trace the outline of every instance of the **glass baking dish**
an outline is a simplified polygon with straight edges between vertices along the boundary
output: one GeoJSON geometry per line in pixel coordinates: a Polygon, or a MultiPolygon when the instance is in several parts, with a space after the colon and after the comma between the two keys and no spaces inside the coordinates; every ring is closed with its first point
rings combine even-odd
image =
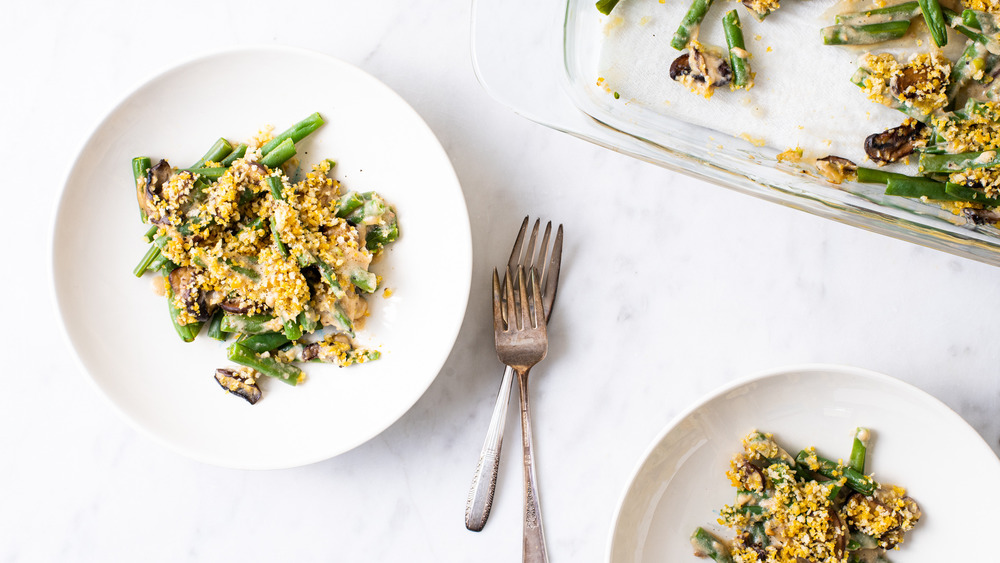
{"type": "Polygon", "coordinates": [[[472,57],[478,79],[492,97],[530,120],[642,160],[757,197],[885,235],[990,264],[1000,265],[1000,232],[993,225],[975,225],[963,217],[922,201],[884,195],[882,186],[849,182],[836,185],[813,175],[803,174],[803,167],[777,160],[779,150],[685,121],[642,105],[616,103],[597,82],[604,17],[595,9],[593,0],[538,1],[520,0],[472,0],[472,57]]]}

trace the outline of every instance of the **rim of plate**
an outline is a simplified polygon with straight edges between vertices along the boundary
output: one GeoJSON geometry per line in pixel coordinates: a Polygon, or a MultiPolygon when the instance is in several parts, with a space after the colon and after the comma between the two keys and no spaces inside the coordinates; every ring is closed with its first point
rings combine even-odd
{"type": "Polygon", "coordinates": [[[778,367],[759,371],[727,383],[708,393],[674,417],[650,442],[633,468],[619,498],[613,515],[605,552],[605,561],[611,561],[614,538],[623,507],[630,491],[644,464],[658,446],[679,424],[693,413],[708,403],[738,388],[763,380],[791,375],[796,373],[819,372],[848,374],[876,381],[903,389],[922,398],[945,416],[955,419],[975,434],[979,439],[978,443],[987,450],[996,463],[996,469],[1000,472],[1000,459],[995,456],[988,444],[976,430],[963,418],[939,399],[927,392],[909,383],[885,374],[864,368],[840,364],[808,363],[778,367]]]}
{"type": "Polygon", "coordinates": [[[198,462],[234,469],[267,470],[286,469],[314,464],[350,451],[376,437],[405,416],[422,397],[437,378],[453,349],[466,315],[470,296],[473,268],[473,256],[471,238],[471,223],[468,213],[468,208],[461,185],[447,152],[436,135],[419,112],[397,92],[378,78],[355,64],[325,53],[304,48],[285,45],[252,44],[207,50],[195,55],[164,64],[132,83],[77,146],[74,157],[61,179],[55,204],[50,212],[49,224],[46,232],[49,256],[46,262],[50,303],[57,314],[60,335],[71,352],[74,362],[90,386],[104,402],[135,430],[171,451],[198,462]],[[55,260],[56,231],[69,181],[80,164],[84,151],[98,133],[129,100],[148,84],[166,74],[214,58],[254,52],[282,53],[294,56],[310,57],[350,67],[367,76],[409,109],[432,136],[437,147],[448,161],[449,167],[458,187],[458,200],[464,212],[460,225],[467,236],[458,237],[467,243],[462,256],[468,265],[461,307],[462,314],[450,328],[446,336],[450,344],[436,363],[436,371],[410,405],[396,417],[377,427],[368,435],[363,436],[337,452],[305,456],[289,462],[272,464],[236,465],[199,453],[168,440],[141,424],[103,390],[82,359],[63,317],[63,308],[57,288],[55,260]]]}

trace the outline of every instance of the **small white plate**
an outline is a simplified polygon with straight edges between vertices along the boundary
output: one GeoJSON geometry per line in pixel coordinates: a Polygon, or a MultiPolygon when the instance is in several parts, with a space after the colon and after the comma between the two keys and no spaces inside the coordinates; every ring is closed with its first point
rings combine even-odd
{"type": "Polygon", "coordinates": [[[462,190],[446,153],[430,129],[404,100],[376,79],[353,66],[325,55],[287,48],[261,47],[229,51],[194,60],[162,73],[133,92],[106,117],[86,143],[69,174],[57,212],[53,241],[53,277],[56,299],[69,340],[89,377],[128,420],[176,451],[208,463],[237,468],[285,468],[327,459],[371,439],[403,415],[429,387],[450,353],[465,315],[471,281],[472,259],[470,226],[462,190]],[[368,297],[372,313],[358,339],[381,349],[380,361],[343,369],[323,364],[306,364],[307,380],[298,388],[266,380],[263,399],[254,406],[224,392],[213,379],[214,369],[229,365],[225,345],[202,335],[193,343],[184,344],[172,330],[164,298],[153,294],[150,275],[138,280],[130,272],[146,250],[130,169],[132,157],[166,158],[173,166],[191,165],[220,136],[235,142],[248,139],[264,126],[274,125],[276,134],[317,110],[327,123],[297,146],[300,159],[310,165],[328,157],[338,162],[334,172],[346,191],[379,191],[398,211],[401,236],[372,267],[393,294],[385,299],[381,290],[368,297]]]}
{"type": "Polygon", "coordinates": [[[904,486],[921,507],[924,516],[899,549],[888,554],[893,563],[980,560],[1000,525],[1000,513],[992,507],[1000,497],[1000,461],[976,431],[944,404],[924,392],[891,377],[856,368],[818,365],[788,368],[765,373],[726,386],[676,418],[653,443],[626,490],[616,514],[609,541],[608,560],[614,563],[705,561],[695,557],[688,538],[698,525],[728,540],[732,532],[716,524],[719,508],[734,501],[735,492],[725,474],[733,454],[741,450],[741,439],[754,428],[771,433],[791,454],[811,445],[832,459],[849,457],[855,427],[864,426],[874,431],[866,468],[879,481],[904,486]],[[959,541],[955,538],[979,538],[974,541],[959,541]]]}

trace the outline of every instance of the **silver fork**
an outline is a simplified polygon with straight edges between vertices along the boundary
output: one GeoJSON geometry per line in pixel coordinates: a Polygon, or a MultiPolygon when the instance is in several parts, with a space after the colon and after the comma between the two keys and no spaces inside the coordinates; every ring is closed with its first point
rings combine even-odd
{"type": "MultiPolygon", "coordinates": [[[[506,366],[504,373],[468,498],[466,512],[466,525],[469,530],[481,532],[489,516],[496,485],[506,418],[514,376],[513,368],[506,366]]],[[[515,271],[521,266],[531,267],[540,273],[540,284],[542,288],[542,301],[547,323],[551,313],[558,286],[562,250],[563,228],[559,224],[550,255],[548,251],[552,222],[547,222],[537,255],[534,251],[541,220],[535,221],[527,247],[523,245],[529,218],[525,217],[516,238],[508,263],[508,270],[515,271]]]]}
{"type": "Polygon", "coordinates": [[[517,280],[519,303],[515,302],[513,283],[510,268],[505,275],[506,321],[504,317],[500,284],[496,269],[493,275],[493,313],[497,354],[501,362],[511,367],[518,376],[521,413],[524,475],[523,561],[527,563],[548,563],[535,475],[528,397],[528,376],[530,369],[544,358],[547,352],[546,324],[537,272],[533,268],[530,275],[530,299],[526,287],[524,267],[518,267],[517,280]]]}

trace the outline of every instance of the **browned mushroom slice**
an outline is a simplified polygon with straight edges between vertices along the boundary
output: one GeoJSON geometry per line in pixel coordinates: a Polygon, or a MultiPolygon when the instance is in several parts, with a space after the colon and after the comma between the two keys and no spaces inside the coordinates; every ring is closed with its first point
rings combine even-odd
{"type": "Polygon", "coordinates": [[[832,183],[839,184],[853,176],[857,171],[857,165],[853,162],[847,159],[837,156],[832,155],[817,159],[816,164],[817,170],[832,183]]]}
{"type": "Polygon", "coordinates": [[[683,84],[693,91],[708,95],[715,87],[727,84],[732,80],[732,72],[728,62],[722,57],[703,49],[698,48],[697,43],[692,43],[688,53],[684,53],[672,62],[669,68],[669,74],[670,78],[683,84]]]}
{"type": "Polygon", "coordinates": [[[171,291],[177,300],[190,315],[199,321],[207,321],[209,317],[209,308],[202,294],[197,287],[194,279],[195,269],[189,266],[175,268],[168,276],[171,291]]]}
{"type": "Polygon", "coordinates": [[[228,298],[219,303],[219,308],[228,313],[237,314],[245,314],[249,312],[252,306],[251,304],[238,299],[228,298]]]}
{"type": "Polygon", "coordinates": [[[1000,214],[996,210],[968,208],[964,208],[962,211],[962,215],[966,217],[970,222],[976,225],[994,224],[1000,222],[1000,214]]]}
{"type": "Polygon", "coordinates": [[[844,554],[848,537],[847,527],[839,515],[836,510],[831,509],[829,512],[830,528],[834,535],[834,553],[838,561],[843,559],[844,554]]]}
{"type": "Polygon", "coordinates": [[[747,458],[741,454],[734,459],[734,472],[740,483],[743,488],[748,491],[763,491],[765,484],[765,480],[763,472],[758,468],[749,462],[747,458]]]}
{"type": "Polygon", "coordinates": [[[242,398],[252,405],[256,403],[262,396],[261,391],[256,382],[257,372],[248,368],[243,368],[235,370],[220,368],[217,369],[214,377],[221,387],[225,389],[229,392],[242,398]]]}
{"type": "Polygon", "coordinates": [[[153,202],[162,197],[162,189],[169,181],[173,171],[167,161],[161,159],[157,164],[148,170],[144,181],[141,185],[137,182],[136,189],[138,204],[143,210],[153,223],[164,224],[164,220],[157,211],[153,202]]]}
{"type": "Polygon", "coordinates": [[[867,137],[865,141],[865,151],[869,158],[878,165],[882,165],[895,162],[913,153],[916,148],[926,146],[930,131],[925,124],[913,119],[907,119],[902,125],[867,137]]]}
{"type": "Polygon", "coordinates": [[[320,343],[316,342],[305,346],[302,351],[301,361],[310,361],[317,358],[320,352],[320,343]]]}
{"type": "Polygon", "coordinates": [[[916,99],[923,85],[929,81],[929,76],[926,68],[922,67],[904,66],[900,72],[893,74],[890,80],[890,90],[894,96],[909,99],[916,99]]]}
{"type": "Polygon", "coordinates": [[[847,521],[849,526],[877,539],[880,546],[885,547],[888,543],[894,544],[893,538],[886,534],[890,531],[898,528],[900,524],[899,514],[892,510],[883,502],[874,496],[868,497],[860,493],[854,493],[849,497],[845,506],[847,521]]]}

